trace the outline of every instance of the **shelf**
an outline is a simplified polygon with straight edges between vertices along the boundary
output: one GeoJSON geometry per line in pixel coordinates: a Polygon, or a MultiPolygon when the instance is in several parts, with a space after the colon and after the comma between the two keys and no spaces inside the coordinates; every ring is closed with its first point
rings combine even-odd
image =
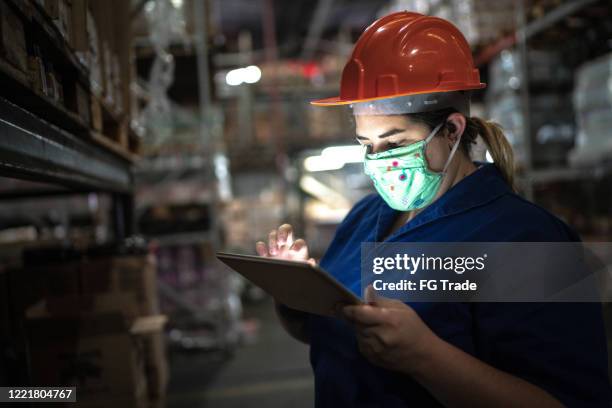
{"type": "Polygon", "coordinates": [[[529,183],[533,185],[539,185],[548,183],[559,182],[577,181],[590,179],[591,180],[596,180],[608,175],[612,174],[612,164],[603,163],[589,167],[567,167],[557,168],[539,169],[533,170],[523,175],[521,178],[529,183]]]}
{"type": "Polygon", "coordinates": [[[0,84],[2,91],[2,96],[8,98],[13,102],[26,109],[40,114],[43,119],[76,134],[83,135],[87,132],[88,126],[82,118],[75,113],[70,111],[49,97],[41,93],[34,91],[30,86],[25,75],[4,61],[0,59],[0,84]]]}
{"type": "Polygon", "coordinates": [[[502,51],[510,48],[514,46],[519,38],[529,39],[546,30],[565,18],[574,14],[585,7],[597,2],[601,0],[572,0],[564,3],[558,6],[541,17],[528,23],[524,28],[519,28],[515,34],[503,37],[484,47],[474,58],[475,64],[479,66],[486,64],[502,51]]]}
{"type": "Polygon", "coordinates": [[[517,38],[521,38],[523,36],[528,39],[545,30],[551,27],[558,22],[571,15],[583,8],[600,0],[573,0],[564,2],[540,18],[537,19],[528,23],[524,28],[517,31],[517,38]]]}
{"type": "Polygon", "coordinates": [[[150,242],[155,241],[158,245],[163,246],[180,246],[198,244],[203,242],[212,241],[213,235],[211,231],[200,231],[198,232],[192,232],[169,234],[150,236],[147,237],[150,242]]]}
{"type": "Polygon", "coordinates": [[[0,175],[10,177],[49,182],[80,190],[84,189],[114,192],[129,192],[133,184],[133,179],[130,160],[97,145],[90,140],[85,140],[58,128],[8,101],[0,97],[0,175]]]}
{"type": "Polygon", "coordinates": [[[104,148],[116,154],[133,163],[137,161],[138,156],[132,153],[127,150],[119,143],[97,132],[91,131],[91,139],[104,148]]]}

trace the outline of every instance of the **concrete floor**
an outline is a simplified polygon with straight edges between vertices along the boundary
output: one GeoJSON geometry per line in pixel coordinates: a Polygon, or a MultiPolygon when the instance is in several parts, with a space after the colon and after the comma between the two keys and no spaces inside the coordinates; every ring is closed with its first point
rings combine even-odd
{"type": "Polygon", "coordinates": [[[235,408],[275,408],[288,407],[293,408],[312,407],[314,403],[313,378],[308,359],[308,347],[286,335],[276,318],[271,299],[254,305],[245,305],[244,318],[256,318],[260,324],[258,335],[253,343],[241,346],[232,357],[228,358],[208,353],[174,353],[171,357],[171,376],[166,406],[170,408],[235,408]]]}

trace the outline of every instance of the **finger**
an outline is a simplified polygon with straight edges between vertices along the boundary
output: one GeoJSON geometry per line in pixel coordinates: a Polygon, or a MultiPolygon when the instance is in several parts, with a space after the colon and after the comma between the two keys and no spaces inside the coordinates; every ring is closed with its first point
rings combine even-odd
{"type": "Polygon", "coordinates": [[[358,347],[362,354],[369,359],[376,359],[378,354],[383,351],[383,347],[376,341],[369,338],[361,338],[358,342],[358,347]]]}
{"type": "Polygon", "coordinates": [[[343,318],[343,308],[348,305],[347,304],[343,302],[338,302],[334,307],[334,312],[335,316],[339,318],[343,318]]]}
{"type": "Polygon", "coordinates": [[[308,259],[308,249],[306,243],[303,239],[297,239],[295,241],[290,249],[292,254],[292,258],[297,259],[304,259],[302,260],[308,259]]]}
{"type": "Polygon", "coordinates": [[[374,289],[373,285],[369,284],[366,289],[364,297],[367,303],[373,305],[384,307],[391,307],[397,304],[397,300],[388,298],[382,296],[374,289]]]}
{"type": "Polygon", "coordinates": [[[374,327],[369,327],[359,330],[361,336],[379,347],[383,348],[392,346],[393,342],[393,333],[391,333],[386,329],[381,326],[374,327]]]}
{"type": "Polygon", "coordinates": [[[290,248],[293,244],[293,230],[291,225],[289,224],[284,224],[279,227],[278,232],[278,245],[280,246],[284,245],[288,248],[290,248]]]}
{"type": "Polygon", "coordinates": [[[309,263],[314,266],[316,266],[316,260],[314,258],[310,258],[306,261],[309,263]]]}
{"type": "MultiPolygon", "coordinates": [[[[369,339],[372,335],[371,331],[366,330],[369,327],[365,327],[357,326],[357,328],[355,331],[356,336],[359,341],[364,341],[369,339]]],[[[376,327],[374,326],[368,326],[371,327],[376,327]]]]}
{"type": "Polygon", "coordinates": [[[295,250],[297,251],[306,246],[306,244],[305,240],[304,240],[300,238],[300,239],[295,240],[290,248],[290,249],[295,250]]]}
{"type": "Polygon", "coordinates": [[[264,242],[262,241],[258,241],[256,244],[256,251],[259,256],[265,256],[263,257],[269,256],[269,254],[266,246],[264,242]]]}
{"type": "Polygon", "coordinates": [[[342,310],[344,317],[351,322],[358,325],[366,325],[368,326],[381,324],[385,322],[386,310],[372,305],[350,305],[344,307],[342,310]]]}
{"type": "Polygon", "coordinates": [[[277,230],[273,230],[269,233],[268,240],[268,250],[270,254],[270,255],[274,256],[278,254],[277,234],[277,230]]]}

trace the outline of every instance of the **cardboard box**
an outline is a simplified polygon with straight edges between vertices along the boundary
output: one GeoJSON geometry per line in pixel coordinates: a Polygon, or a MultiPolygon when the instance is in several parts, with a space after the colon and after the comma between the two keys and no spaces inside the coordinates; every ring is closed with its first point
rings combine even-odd
{"type": "Polygon", "coordinates": [[[36,291],[39,298],[43,296],[54,296],[75,295],[79,293],[79,264],[74,260],[69,262],[50,262],[44,266],[25,266],[22,272],[21,281],[21,285],[25,290],[25,292],[18,292],[23,294],[32,292],[26,288],[30,286],[36,291]]]}
{"type": "Polygon", "coordinates": [[[92,14],[88,9],[87,14],[87,28],[88,50],[87,55],[84,59],[88,62],[88,66],[90,73],[90,85],[93,94],[97,96],[101,95],[103,87],[103,83],[101,57],[98,32],[96,23],[92,14]]]}
{"type": "Polygon", "coordinates": [[[4,1],[0,3],[0,57],[8,61],[10,64],[24,73],[28,73],[28,56],[26,46],[24,27],[21,19],[16,15],[8,4],[4,1]]]}
{"type": "MultiPolygon", "coordinates": [[[[110,301],[114,295],[110,296],[104,307],[83,307],[84,301],[77,297],[63,298],[64,308],[57,309],[58,298],[54,300],[55,308],[50,306],[51,301],[40,302],[27,310],[27,329],[30,349],[32,378],[38,384],[77,386],[78,407],[143,407],[148,405],[149,395],[159,401],[164,397],[168,379],[168,369],[163,341],[163,328],[167,320],[166,316],[161,315],[139,318],[129,324],[117,304],[110,301]],[[149,384],[155,388],[148,393],[149,384]],[[66,307],[72,301],[72,309],[66,307]]],[[[88,298],[96,300],[107,295],[99,295],[88,298]]]]}
{"type": "Polygon", "coordinates": [[[121,313],[113,312],[88,313],[73,317],[52,316],[38,305],[28,312],[27,328],[31,370],[33,382],[42,386],[77,386],[77,401],[98,403],[100,399],[125,400],[141,400],[147,393],[147,386],[144,368],[144,354],[142,342],[132,334],[121,313]]]}
{"type": "Polygon", "coordinates": [[[88,93],[80,84],[76,84],[76,113],[82,118],[85,123],[89,126],[91,121],[90,108],[90,97],[88,93]]]}
{"type": "Polygon", "coordinates": [[[12,315],[10,309],[9,279],[9,274],[6,270],[0,269],[0,338],[6,339],[10,338],[11,329],[11,325],[12,315]]]}
{"type": "Polygon", "coordinates": [[[148,408],[165,408],[166,406],[166,399],[164,398],[153,398],[148,401],[148,408]]]}
{"type": "Polygon", "coordinates": [[[79,316],[83,314],[116,313],[124,317],[126,322],[132,322],[136,320],[139,314],[139,309],[135,294],[131,293],[105,293],[107,294],[85,295],[70,295],[59,297],[48,297],[41,302],[38,307],[43,307],[44,313],[55,316],[70,317],[79,316]]]}
{"type": "Polygon", "coordinates": [[[71,17],[71,2],[68,0],[45,0],[45,11],[53,21],[59,31],[66,40],[70,42],[72,26],[71,17]]]}
{"type": "Polygon", "coordinates": [[[156,276],[157,272],[155,257],[152,255],[146,255],[142,256],[126,256],[114,258],[114,273],[116,290],[120,292],[135,292],[139,304],[141,315],[150,315],[159,313],[157,286],[156,276]]]}
{"type": "Polygon", "coordinates": [[[135,321],[131,329],[132,334],[138,335],[143,340],[145,357],[145,366],[149,396],[157,400],[165,397],[169,376],[169,369],[166,354],[165,341],[163,329],[167,321],[166,315],[156,315],[154,316],[142,317],[135,321]]]}
{"type": "Polygon", "coordinates": [[[11,275],[11,287],[14,293],[20,295],[14,297],[14,308],[16,313],[20,313],[46,296],[57,297],[72,295],[77,295],[79,292],[79,273],[78,264],[74,262],[63,263],[51,262],[46,266],[27,266],[14,271],[11,275]]]}
{"type": "Polygon", "coordinates": [[[51,263],[47,265],[34,268],[31,269],[38,277],[44,281],[44,284],[47,289],[46,294],[52,296],[60,296],[68,294],[79,294],[79,265],[75,260],[74,262],[58,263],[51,263]]]}
{"type": "Polygon", "coordinates": [[[102,58],[102,67],[104,95],[104,99],[107,104],[114,107],[115,102],[115,98],[114,94],[115,90],[113,82],[112,67],[113,56],[109,42],[103,39],[101,48],[103,57],[102,58]]]}
{"type": "Polygon", "coordinates": [[[70,45],[76,52],[89,52],[89,43],[87,27],[88,0],[72,0],[71,30],[72,32],[70,45]]]}
{"type": "MultiPolygon", "coordinates": [[[[87,401],[76,401],[78,403],[66,405],[67,408],[110,408],[145,408],[150,407],[150,402],[146,396],[138,396],[140,397],[122,398],[96,398],[95,400],[87,401]]],[[[160,408],[166,407],[165,405],[161,405],[160,408]]]]}
{"type": "Polygon", "coordinates": [[[44,0],[43,2],[45,11],[51,19],[55,19],[59,18],[60,12],[59,7],[60,9],[60,1],[62,0],[44,0]]]}
{"type": "Polygon", "coordinates": [[[91,119],[91,124],[93,129],[99,132],[101,132],[103,128],[103,117],[102,108],[97,96],[91,95],[90,99],[91,119]]]}
{"type": "Polygon", "coordinates": [[[83,293],[90,294],[115,293],[133,293],[136,299],[140,317],[159,313],[159,305],[156,280],[157,270],[155,259],[153,255],[135,255],[131,256],[103,257],[93,258],[84,263],[81,268],[81,281],[83,293]]]}

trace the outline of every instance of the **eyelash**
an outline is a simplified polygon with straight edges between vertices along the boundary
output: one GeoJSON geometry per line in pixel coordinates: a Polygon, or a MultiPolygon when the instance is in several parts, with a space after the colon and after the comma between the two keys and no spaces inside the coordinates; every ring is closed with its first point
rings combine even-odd
{"type": "MultiPolygon", "coordinates": [[[[394,142],[387,142],[386,145],[387,149],[391,149],[396,148],[401,146],[402,144],[394,142]]],[[[363,143],[358,139],[356,139],[359,144],[363,146],[366,146],[367,152],[368,153],[370,153],[372,149],[372,144],[368,143],[363,143]]]]}

